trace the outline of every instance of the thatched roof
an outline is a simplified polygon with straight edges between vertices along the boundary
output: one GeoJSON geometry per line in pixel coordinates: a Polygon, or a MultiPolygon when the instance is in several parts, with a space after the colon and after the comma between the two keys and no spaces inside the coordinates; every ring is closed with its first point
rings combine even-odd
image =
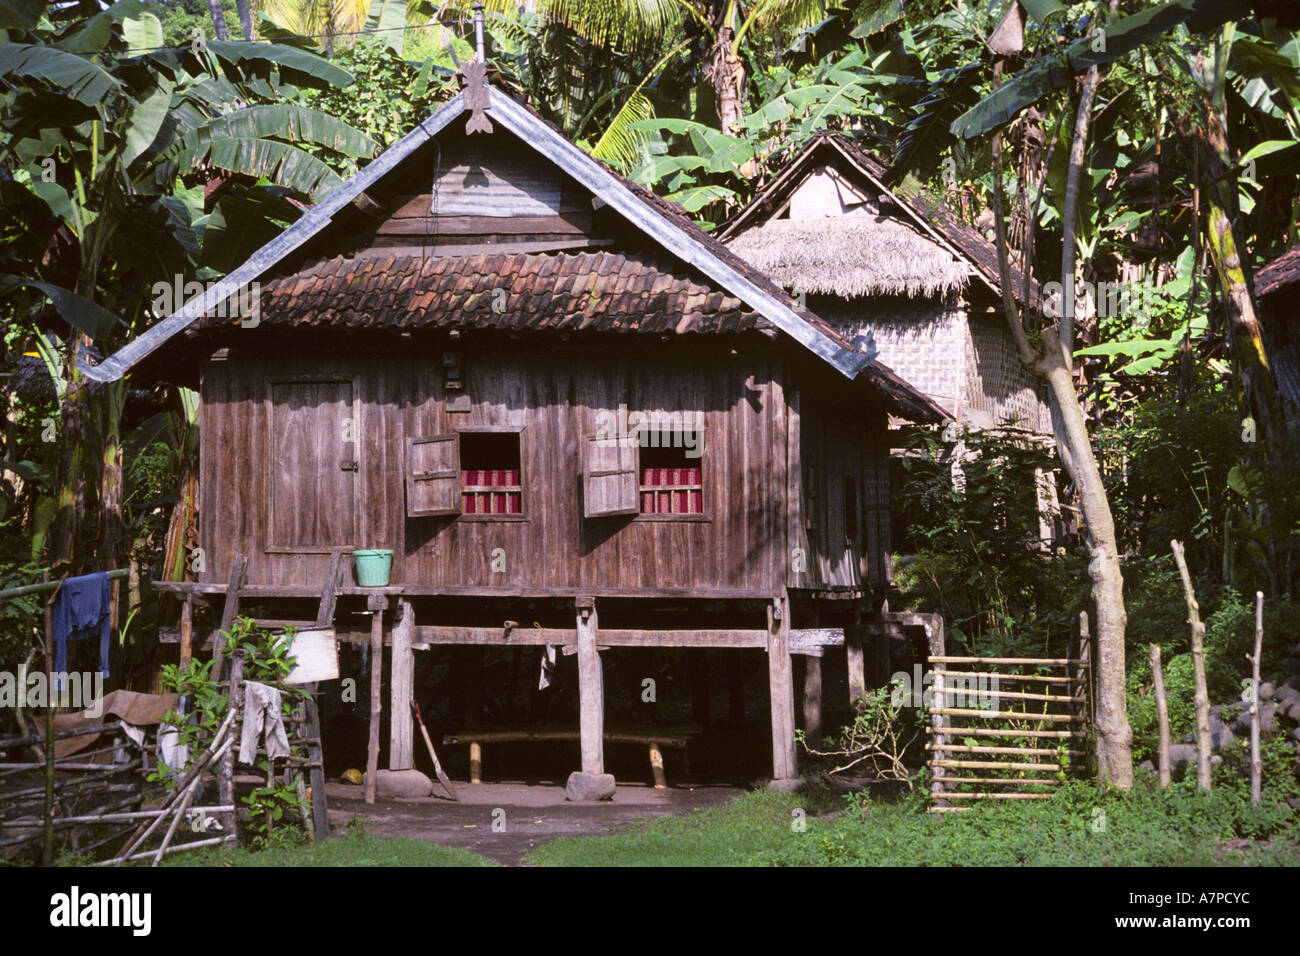
{"type": "Polygon", "coordinates": [[[747,229],[729,242],[731,250],[786,288],[798,292],[831,294],[846,297],[882,294],[917,296],[939,295],[964,288],[973,271],[947,249],[900,220],[869,212],[839,216],[804,219],[773,219],[747,229]]]}
{"type": "MultiPolygon", "coordinates": [[[[792,193],[816,170],[830,163],[871,188],[886,209],[896,210],[899,220],[906,219],[922,235],[962,260],[973,269],[973,278],[995,295],[1000,295],[1000,278],[995,244],[961,219],[936,199],[909,182],[889,188],[886,184],[888,172],[884,164],[841,132],[820,131],[756,194],[749,204],[718,231],[717,237],[733,247],[737,237],[780,214],[792,193]]],[[[1037,307],[1038,295],[1031,287],[1026,297],[1023,274],[1013,262],[1011,266],[1012,295],[1032,307],[1037,307]]],[[[830,233],[828,226],[827,231],[819,234],[820,242],[830,233]]]]}

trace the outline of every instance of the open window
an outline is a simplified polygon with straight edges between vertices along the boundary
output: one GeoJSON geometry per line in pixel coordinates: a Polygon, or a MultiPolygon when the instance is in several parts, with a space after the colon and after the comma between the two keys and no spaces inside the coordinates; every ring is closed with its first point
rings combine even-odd
{"type": "Polygon", "coordinates": [[[622,438],[599,438],[593,437],[586,444],[583,480],[584,513],[587,518],[620,515],[634,515],[638,513],[638,461],[640,449],[636,443],[622,438]]]}
{"type": "Polygon", "coordinates": [[[460,433],[461,513],[467,515],[520,515],[523,509],[520,433],[514,432],[469,433],[460,433]]]}
{"type": "Polygon", "coordinates": [[[426,438],[412,438],[407,440],[407,468],[406,483],[407,515],[413,517],[456,515],[461,513],[462,501],[460,458],[460,436],[454,433],[426,438]]]}
{"type": "Polygon", "coordinates": [[[704,511],[702,471],[702,434],[698,432],[676,433],[678,440],[641,448],[639,473],[640,514],[648,515],[702,515],[704,511]]]}

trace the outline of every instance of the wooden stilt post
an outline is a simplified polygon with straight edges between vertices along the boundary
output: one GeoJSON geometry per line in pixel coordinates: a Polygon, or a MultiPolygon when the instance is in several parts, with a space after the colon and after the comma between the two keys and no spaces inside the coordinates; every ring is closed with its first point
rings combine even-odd
{"type": "Polygon", "coordinates": [[[412,704],[414,688],[414,653],[412,647],[413,611],[410,599],[402,598],[397,603],[397,619],[392,629],[390,676],[390,753],[389,768],[393,770],[411,769],[414,765],[412,704]]]}
{"type": "Polygon", "coordinates": [[[793,671],[789,645],[790,628],[788,598],[784,594],[773,599],[768,608],[768,658],[773,757],[773,783],[791,782],[797,777],[793,683],[793,671]]]}
{"type": "Polygon", "coordinates": [[[579,676],[581,767],[584,774],[603,774],[603,677],[601,663],[596,644],[598,629],[597,609],[593,598],[580,597],[577,602],[577,651],[579,676]]]}
{"type": "Polygon", "coordinates": [[[366,804],[374,804],[376,797],[376,786],[378,767],[380,727],[382,707],[383,613],[387,606],[387,596],[376,594],[368,597],[368,609],[372,614],[370,642],[370,699],[369,732],[364,796],[366,804]]]}
{"type": "Polygon", "coordinates": [[[850,620],[845,630],[845,644],[848,678],[849,702],[852,709],[856,710],[866,696],[863,611],[861,602],[855,601],[853,607],[850,620]]]}

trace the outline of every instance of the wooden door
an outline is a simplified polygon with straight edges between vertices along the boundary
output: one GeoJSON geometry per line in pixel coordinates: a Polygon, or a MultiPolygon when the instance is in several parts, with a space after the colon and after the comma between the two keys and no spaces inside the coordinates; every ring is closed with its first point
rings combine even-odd
{"type": "Polygon", "coordinates": [[[355,415],[355,383],[349,379],[320,379],[270,382],[271,453],[269,463],[269,551],[308,553],[357,547],[358,510],[358,421],[355,415]]]}

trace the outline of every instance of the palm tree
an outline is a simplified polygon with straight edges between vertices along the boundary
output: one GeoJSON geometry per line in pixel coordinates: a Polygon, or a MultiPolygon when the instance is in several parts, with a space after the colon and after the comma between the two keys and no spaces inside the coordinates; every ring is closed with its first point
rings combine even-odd
{"type": "Polygon", "coordinates": [[[224,16],[221,0],[208,0],[215,31],[218,40],[224,41],[228,39],[228,31],[224,16]]]}
{"type": "MultiPolygon", "coordinates": [[[[721,131],[734,135],[742,120],[748,79],[742,51],[762,35],[786,37],[823,19],[831,5],[823,0],[757,0],[751,4],[735,0],[536,0],[538,15],[565,25],[585,39],[604,48],[623,51],[655,49],[682,39],[697,50],[697,65],[713,90],[714,109],[721,131]]],[[[503,13],[518,9],[515,0],[493,0],[486,5],[503,13]]]]}

